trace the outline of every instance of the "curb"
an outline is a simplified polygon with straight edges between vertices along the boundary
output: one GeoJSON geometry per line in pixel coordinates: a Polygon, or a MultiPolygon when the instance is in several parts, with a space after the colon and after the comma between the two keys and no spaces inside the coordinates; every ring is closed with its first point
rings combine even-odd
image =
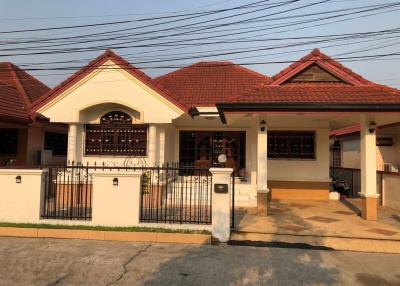
{"type": "Polygon", "coordinates": [[[169,243],[198,244],[200,245],[211,244],[211,235],[203,234],[170,233],[148,232],[133,232],[111,231],[106,231],[71,229],[57,229],[35,228],[0,227],[0,236],[13,237],[45,238],[72,239],[94,240],[115,241],[140,242],[169,243]]]}
{"type": "Polygon", "coordinates": [[[310,249],[323,249],[347,251],[367,252],[400,254],[400,240],[383,240],[377,239],[355,238],[308,236],[304,235],[300,236],[291,235],[275,234],[251,233],[231,233],[230,245],[244,245],[253,246],[302,248],[295,245],[303,245],[310,249]]]}

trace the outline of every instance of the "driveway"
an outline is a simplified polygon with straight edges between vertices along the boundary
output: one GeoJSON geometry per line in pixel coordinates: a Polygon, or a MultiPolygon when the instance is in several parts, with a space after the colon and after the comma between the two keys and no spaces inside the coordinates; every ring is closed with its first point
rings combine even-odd
{"type": "Polygon", "coordinates": [[[131,243],[121,242],[49,239],[12,238],[2,237],[0,241],[0,285],[192,285],[352,285],[400,285],[400,255],[292,249],[244,247],[242,246],[201,246],[170,244],[131,243]]]}

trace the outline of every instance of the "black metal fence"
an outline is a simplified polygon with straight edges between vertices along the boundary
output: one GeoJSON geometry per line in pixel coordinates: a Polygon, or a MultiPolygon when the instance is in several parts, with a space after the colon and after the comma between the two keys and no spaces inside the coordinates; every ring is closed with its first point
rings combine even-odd
{"type": "Polygon", "coordinates": [[[163,223],[196,224],[211,224],[211,215],[212,177],[208,169],[181,167],[177,165],[149,168],[144,168],[141,183],[141,197],[140,222],[163,223]]]}
{"type": "Polygon", "coordinates": [[[65,166],[42,166],[47,172],[45,173],[44,194],[41,207],[41,219],[81,220],[92,220],[93,181],[92,176],[94,170],[125,171],[135,171],[142,172],[140,188],[140,202],[132,202],[132,204],[140,204],[140,222],[163,223],[196,224],[211,224],[212,177],[208,169],[204,169],[189,167],[182,167],[177,164],[154,167],[121,167],[98,165],[93,166],[77,164],[65,166]]]}
{"type": "Polygon", "coordinates": [[[56,166],[43,167],[43,169],[47,169],[44,186],[44,196],[42,200],[41,213],[41,218],[46,219],[80,220],[91,220],[92,216],[92,194],[93,192],[92,177],[89,170],[89,167],[80,165],[75,165],[71,166],[54,167],[56,166]]]}

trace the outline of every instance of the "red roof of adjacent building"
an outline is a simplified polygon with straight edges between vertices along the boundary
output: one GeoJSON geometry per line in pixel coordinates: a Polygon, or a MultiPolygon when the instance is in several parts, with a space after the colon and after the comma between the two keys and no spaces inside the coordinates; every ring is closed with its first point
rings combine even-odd
{"type": "MultiPolygon", "coordinates": [[[[271,83],[263,83],[259,85],[251,90],[235,96],[231,98],[228,103],[263,103],[296,104],[300,103],[309,104],[316,104],[320,103],[329,104],[386,104],[395,103],[400,104],[400,91],[396,89],[374,83],[367,80],[316,49],[309,54],[282,71],[273,77],[271,83]],[[309,82],[293,82],[289,80],[294,77],[312,65],[316,65],[323,70],[338,79],[338,81],[332,82],[327,81],[317,82],[313,81],[309,82]]],[[[227,103],[226,101],[219,103],[227,103]]]]}
{"type": "Polygon", "coordinates": [[[216,103],[229,101],[231,97],[242,93],[262,83],[267,83],[271,81],[269,77],[230,62],[199,62],[159,77],[154,80],[164,86],[171,92],[176,100],[189,107],[204,106],[215,106],[216,103]]]}
{"type": "Polygon", "coordinates": [[[150,77],[143,72],[138,69],[122,58],[109,49],[107,49],[104,53],[95,59],[65,80],[58,85],[49,92],[34,103],[33,106],[34,110],[37,110],[44,105],[49,102],[53,99],[85,77],[87,75],[101,66],[109,60],[111,60],[122,69],[123,69],[146,84],[161,95],[183,111],[187,111],[187,107],[176,99],[167,89],[159,84],[150,77]]]}
{"type": "Polygon", "coordinates": [[[31,117],[31,109],[33,101],[38,99],[50,90],[50,88],[12,63],[2,62],[0,65],[0,119],[3,121],[26,123],[30,121],[31,117]]]}

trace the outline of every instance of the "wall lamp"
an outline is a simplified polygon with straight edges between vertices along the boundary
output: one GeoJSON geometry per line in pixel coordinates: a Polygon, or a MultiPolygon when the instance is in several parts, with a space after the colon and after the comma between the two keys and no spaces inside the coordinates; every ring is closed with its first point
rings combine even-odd
{"type": "Polygon", "coordinates": [[[260,130],[261,132],[265,132],[266,128],[266,121],[264,120],[263,119],[260,123],[260,130]]]}
{"type": "Polygon", "coordinates": [[[17,175],[15,179],[17,184],[20,184],[22,180],[21,176],[19,174],[18,177],[17,175]]]}
{"type": "Polygon", "coordinates": [[[375,133],[375,132],[377,128],[377,124],[373,121],[369,124],[369,131],[371,134],[375,133]]]}
{"type": "Polygon", "coordinates": [[[113,181],[113,186],[118,186],[119,183],[118,178],[114,178],[113,181]]]}

